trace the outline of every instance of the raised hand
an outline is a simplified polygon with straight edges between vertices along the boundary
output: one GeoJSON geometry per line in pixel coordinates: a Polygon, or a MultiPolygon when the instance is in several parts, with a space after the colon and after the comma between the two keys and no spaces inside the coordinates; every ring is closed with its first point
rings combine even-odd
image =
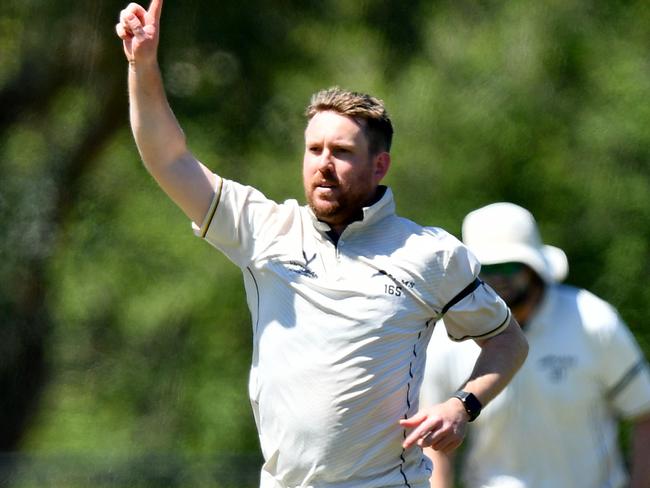
{"type": "Polygon", "coordinates": [[[122,39],[125,54],[130,64],[147,64],[156,62],[160,28],[160,19],[163,0],[152,0],[148,10],[145,10],[141,5],[134,3],[130,3],[120,14],[120,20],[115,27],[117,35],[122,39]]]}

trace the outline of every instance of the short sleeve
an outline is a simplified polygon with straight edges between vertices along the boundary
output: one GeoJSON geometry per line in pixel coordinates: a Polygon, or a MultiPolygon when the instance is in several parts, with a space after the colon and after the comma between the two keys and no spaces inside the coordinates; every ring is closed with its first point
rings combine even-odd
{"type": "Polygon", "coordinates": [[[450,309],[444,316],[444,321],[450,340],[461,341],[469,339],[486,339],[502,332],[508,325],[510,317],[510,311],[505,303],[490,286],[481,281],[479,286],[450,309]]]}
{"type": "Polygon", "coordinates": [[[286,212],[286,206],[275,202],[265,197],[261,192],[249,186],[245,186],[233,181],[219,178],[218,186],[209,212],[200,228],[194,226],[196,234],[202,237],[212,245],[224,253],[227,257],[241,268],[247,266],[273,239],[277,233],[273,230],[286,212]]]}
{"type": "Polygon", "coordinates": [[[468,339],[485,339],[498,334],[507,327],[510,316],[510,311],[505,303],[490,286],[480,280],[478,276],[480,265],[472,253],[464,245],[459,245],[451,255],[446,267],[446,279],[451,283],[455,283],[454,295],[446,298],[447,302],[443,309],[445,325],[449,338],[455,341],[462,341],[468,339]]]}
{"type": "Polygon", "coordinates": [[[596,352],[600,366],[598,374],[606,395],[613,409],[621,416],[625,418],[630,418],[650,413],[650,371],[647,360],[631,332],[615,310],[604,302],[585,291],[579,299],[579,305],[590,318],[587,324],[587,329],[596,352]]]}
{"type": "Polygon", "coordinates": [[[610,391],[609,395],[612,403],[616,411],[622,416],[626,418],[631,418],[646,415],[650,413],[650,368],[645,358],[639,358],[637,362],[629,368],[614,388],[610,391]]]}

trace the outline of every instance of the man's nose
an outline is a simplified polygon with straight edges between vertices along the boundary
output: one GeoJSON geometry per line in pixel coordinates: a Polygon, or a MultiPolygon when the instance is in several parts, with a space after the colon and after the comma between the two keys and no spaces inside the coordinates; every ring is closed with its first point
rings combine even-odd
{"type": "Polygon", "coordinates": [[[325,148],[321,153],[318,163],[318,170],[322,172],[327,171],[331,171],[333,168],[333,157],[332,153],[329,149],[325,148]]]}

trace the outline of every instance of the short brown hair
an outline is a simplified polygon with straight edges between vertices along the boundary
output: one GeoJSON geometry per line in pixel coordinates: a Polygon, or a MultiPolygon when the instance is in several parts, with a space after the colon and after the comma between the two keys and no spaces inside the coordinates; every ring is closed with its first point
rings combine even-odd
{"type": "Polygon", "coordinates": [[[330,110],[349,117],[365,120],[365,130],[371,154],[376,154],[383,151],[389,152],[392,143],[393,127],[383,101],[366,94],[344,90],[338,87],[333,87],[313,94],[305,113],[309,121],[319,112],[330,110]]]}

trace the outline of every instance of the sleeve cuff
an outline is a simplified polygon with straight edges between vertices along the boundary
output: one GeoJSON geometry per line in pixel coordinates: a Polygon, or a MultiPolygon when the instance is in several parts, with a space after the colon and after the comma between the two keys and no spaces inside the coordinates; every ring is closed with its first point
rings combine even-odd
{"type": "Polygon", "coordinates": [[[217,175],[218,181],[215,190],[213,198],[207,213],[200,227],[196,223],[192,222],[192,227],[195,235],[201,238],[205,238],[208,230],[216,212],[219,203],[223,185],[223,178],[217,175]]]}

